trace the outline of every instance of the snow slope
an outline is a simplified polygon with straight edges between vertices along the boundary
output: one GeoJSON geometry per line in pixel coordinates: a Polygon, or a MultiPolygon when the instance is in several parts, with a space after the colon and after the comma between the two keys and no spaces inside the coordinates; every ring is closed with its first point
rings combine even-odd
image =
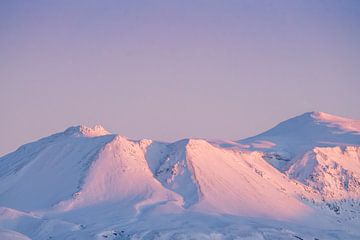
{"type": "Polygon", "coordinates": [[[349,197],[358,198],[359,194],[359,175],[360,167],[359,163],[360,141],[360,121],[343,118],[320,112],[310,112],[288,120],[261,134],[238,142],[242,144],[247,145],[248,149],[261,151],[265,152],[265,159],[275,167],[284,172],[291,178],[295,179],[311,187],[315,190],[319,191],[327,198],[332,197],[336,199],[340,199],[349,197]]]}
{"type": "Polygon", "coordinates": [[[99,152],[107,142],[109,142],[114,136],[110,135],[101,137],[88,137],[83,130],[89,128],[81,127],[72,127],[62,133],[53,135],[33,143],[27,144],[21,147],[16,151],[5,156],[0,159],[0,194],[1,192],[0,205],[23,210],[36,210],[47,209],[58,203],[60,200],[71,197],[82,185],[87,171],[99,152]],[[27,200],[23,201],[25,195],[27,200]]]}
{"type": "Polygon", "coordinates": [[[82,208],[91,205],[107,202],[121,201],[129,203],[138,210],[144,205],[149,205],[161,202],[172,201],[179,202],[180,206],[183,203],[181,197],[165,188],[162,184],[153,177],[153,174],[149,168],[145,156],[145,147],[142,142],[137,142],[129,140],[121,136],[115,136],[113,140],[107,143],[103,148],[96,159],[92,164],[82,185],[78,192],[75,193],[73,198],[59,203],[57,207],[61,210],[69,210],[73,208],[82,208]]]}
{"type": "Polygon", "coordinates": [[[315,147],[322,147],[354,145],[360,145],[360,120],[353,120],[335,116],[321,112],[309,112],[282,122],[273,128],[259,135],[238,141],[240,143],[253,150],[272,151],[285,151],[289,153],[290,157],[315,147]]]}
{"type": "Polygon", "coordinates": [[[349,199],[360,199],[360,147],[351,146],[343,147],[336,146],[338,147],[317,147],[307,153],[300,159],[295,162],[294,163],[287,172],[290,177],[298,180],[320,192],[323,198],[334,200],[349,199]]]}
{"type": "Polygon", "coordinates": [[[356,227],[360,222],[360,121],[342,118],[323,113],[311,112],[288,120],[262,134],[240,141],[209,141],[202,139],[186,139],[171,143],[158,142],[146,139],[135,141],[119,135],[111,134],[99,125],[92,128],[82,126],[70,127],[64,131],[25,145],[14,152],[0,158],[0,239],[7,239],[275,239],[360,239],[360,230],[356,227]]]}

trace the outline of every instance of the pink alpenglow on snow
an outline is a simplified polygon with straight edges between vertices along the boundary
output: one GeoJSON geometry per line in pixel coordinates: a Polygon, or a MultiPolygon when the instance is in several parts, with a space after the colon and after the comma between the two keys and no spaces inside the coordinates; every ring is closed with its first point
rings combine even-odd
{"type": "Polygon", "coordinates": [[[13,1],[0,1],[0,240],[230,240],[340,240],[360,239],[360,83],[360,1],[247,0],[237,1],[146,1],[142,0],[102,1],[13,1]],[[326,112],[308,112],[319,108],[326,112]]]}
{"type": "Polygon", "coordinates": [[[325,123],[334,128],[339,128],[343,130],[343,132],[347,132],[351,131],[355,133],[360,134],[360,120],[353,120],[341,117],[336,116],[322,112],[312,112],[312,117],[321,123],[325,123]]]}
{"type": "Polygon", "coordinates": [[[69,236],[79,239],[148,239],[158,235],[160,239],[188,238],[213,239],[216,235],[220,240],[235,237],[255,239],[287,239],[298,237],[302,239],[357,239],[360,235],[358,228],[360,208],[360,148],[359,121],[342,118],[323,113],[311,112],[290,119],[259,135],[236,142],[228,140],[209,141],[205,139],[185,139],[171,143],[154,141],[149,139],[133,140],[107,132],[101,125],[91,128],[83,126],[71,127],[64,131],[22,146],[18,150],[0,158],[0,236],[5,239],[41,239],[52,238],[65,239],[69,236]]]}

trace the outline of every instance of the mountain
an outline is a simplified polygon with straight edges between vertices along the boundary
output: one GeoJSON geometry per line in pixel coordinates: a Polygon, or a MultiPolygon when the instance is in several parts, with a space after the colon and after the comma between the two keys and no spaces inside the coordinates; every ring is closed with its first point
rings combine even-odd
{"type": "Polygon", "coordinates": [[[238,141],[236,142],[246,145],[253,150],[271,151],[275,149],[277,151],[285,151],[289,153],[293,156],[314,147],[320,147],[343,146],[355,144],[360,145],[360,120],[353,120],[340,117],[321,112],[309,112],[282,122],[273,128],[259,135],[238,141]]]}
{"type": "Polygon", "coordinates": [[[360,232],[356,226],[360,223],[360,121],[347,119],[324,113],[310,112],[285,121],[264,133],[239,141],[210,141],[203,139],[185,139],[171,143],[148,140],[131,140],[123,136],[109,133],[100,125],[91,128],[83,126],[70,127],[64,131],[22,146],[14,152],[0,158],[0,239],[355,239],[360,238],[360,232]]]}
{"type": "Polygon", "coordinates": [[[348,119],[321,112],[309,112],[283,122],[271,129],[263,133],[253,137],[238,141],[249,149],[264,152],[266,160],[275,167],[284,172],[290,177],[310,186],[323,193],[322,197],[327,198],[336,198],[340,199],[347,195],[352,195],[359,196],[360,176],[359,147],[360,145],[360,121],[348,119]]]}

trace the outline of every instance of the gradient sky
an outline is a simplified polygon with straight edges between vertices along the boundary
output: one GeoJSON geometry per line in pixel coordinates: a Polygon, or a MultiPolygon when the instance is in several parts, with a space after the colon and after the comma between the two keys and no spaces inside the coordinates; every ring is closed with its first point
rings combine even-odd
{"type": "Polygon", "coordinates": [[[78,124],[93,125],[99,123],[112,132],[119,133],[133,139],[146,138],[170,141],[187,137],[239,139],[262,132],[280,121],[307,111],[321,111],[356,119],[360,119],[360,0],[319,1],[286,0],[268,1],[200,1],[196,0],[162,1],[80,1],[22,1],[0,1],[0,155],[14,150],[22,144],[78,124]]]}

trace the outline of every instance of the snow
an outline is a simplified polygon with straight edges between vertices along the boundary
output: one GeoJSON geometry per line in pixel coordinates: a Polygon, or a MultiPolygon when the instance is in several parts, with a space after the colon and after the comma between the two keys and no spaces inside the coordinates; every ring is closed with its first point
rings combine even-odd
{"type": "Polygon", "coordinates": [[[103,148],[96,161],[94,161],[80,190],[76,194],[75,198],[59,204],[67,210],[78,207],[85,207],[89,205],[97,204],[105,202],[122,201],[129,201],[136,205],[136,208],[140,208],[144,200],[148,205],[163,201],[182,201],[177,195],[166,189],[154,178],[152,173],[147,164],[144,154],[138,143],[129,140],[121,136],[117,136],[103,148]]]}
{"type": "Polygon", "coordinates": [[[360,147],[351,146],[343,148],[337,147],[317,147],[305,154],[303,158],[295,162],[288,171],[288,175],[308,185],[322,193],[322,197],[333,200],[335,199],[339,200],[344,199],[360,199],[360,147]]]}
{"type": "Polygon", "coordinates": [[[77,126],[71,127],[65,130],[64,133],[66,135],[81,136],[92,137],[108,135],[110,134],[103,126],[99,125],[95,125],[93,128],[82,125],[77,126]]]}
{"type": "Polygon", "coordinates": [[[235,142],[227,140],[208,141],[204,139],[184,139],[173,143],[159,142],[147,139],[135,141],[119,135],[111,134],[99,125],[92,128],[84,126],[70,127],[64,131],[25,145],[14,152],[0,158],[0,239],[313,239],[360,239],[360,178],[360,121],[347,119],[324,113],[310,112],[283,122],[263,134],[235,142]]]}
{"type": "Polygon", "coordinates": [[[0,239],[5,240],[28,240],[31,239],[22,234],[14,231],[4,229],[0,229],[0,239]]]}
{"type": "MultiPolygon", "coordinates": [[[[242,144],[247,149],[253,151],[261,151],[272,154],[276,153],[277,154],[285,159],[295,159],[300,158],[308,151],[316,147],[356,146],[360,146],[360,121],[342,118],[321,112],[309,112],[282,122],[273,128],[259,135],[242,140],[237,141],[238,144],[242,144]]],[[[285,160],[279,166],[273,165],[281,170],[286,170],[289,166],[285,160]]],[[[229,145],[233,147],[237,145],[229,145]]]]}
{"type": "Polygon", "coordinates": [[[0,172],[6,172],[0,178],[0,192],[4,193],[0,199],[0,204],[9,207],[28,211],[46,209],[53,206],[61,200],[70,197],[80,187],[90,165],[104,145],[114,137],[112,136],[106,136],[99,138],[94,138],[74,137],[65,135],[59,138],[58,135],[27,145],[25,150],[21,149],[13,154],[5,156],[1,159],[1,168],[0,172]],[[28,196],[25,202],[22,196],[28,196]],[[18,167],[14,171],[14,165],[18,167]]]}
{"type": "Polygon", "coordinates": [[[338,128],[343,130],[343,132],[353,132],[356,134],[360,134],[360,121],[356,120],[352,120],[345,118],[332,115],[327,113],[321,112],[312,112],[312,117],[318,121],[320,123],[324,123],[333,128],[338,128]]]}
{"type": "Polygon", "coordinates": [[[296,218],[309,213],[310,209],[308,208],[294,197],[292,192],[297,186],[283,180],[283,174],[273,169],[270,165],[266,163],[261,154],[257,152],[247,153],[240,153],[235,151],[217,148],[202,140],[191,140],[186,147],[188,160],[191,164],[201,195],[201,201],[193,208],[206,212],[251,216],[270,217],[276,219],[296,218]],[[280,189],[289,189],[288,194],[280,189]],[[274,213],[272,209],[278,209],[274,213]]]}

